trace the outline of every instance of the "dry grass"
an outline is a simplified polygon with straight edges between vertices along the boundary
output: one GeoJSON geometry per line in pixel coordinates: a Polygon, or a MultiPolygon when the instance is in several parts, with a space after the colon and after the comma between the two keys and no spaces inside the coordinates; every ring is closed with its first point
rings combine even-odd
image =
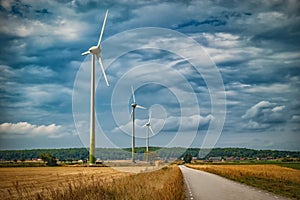
{"type": "Polygon", "coordinates": [[[99,179],[110,179],[118,177],[125,176],[126,174],[112,169],[107,167],[94,168],[84,167],[37,167],[33,168],[0,168],[0,179],[1,183],[0,190],[0,199],[20,199],[16,197],[25,196],[33,196],[38,193],[46,190],[50,188],[60,188],[75,182],[81,181],[83,178],[90,179],[96,177],[99,179]]]}
{"type": "Polygon", "coordinates": [[[287,196],[293,198],[300,199],[300,170],[277,166],[278,165],[186,165],[189,167],[217,174],[227,178],[247,184],[256,187],[275,193],[287,196]]]}
{"type": "Polygon", "coordinates": [[[112,195],[105,199],[124,199],[133,200],[137,199],[144,200],[155,200],[159,199],[164,200],[171,200],[175,199],[178,200],[185,199],[185,193],[182,173],[176,165],[172,167],[165,167],[160,170],[151,172],[136,174],[138,175],[133,175],[119,179],[115,180],[108,188],[108,192],[112,195]]]}
{"type": "Polygon", "coordinates": [[[185,197],[183,180],[181,172],[178,167],[166,167],[157,171],[132,175],[116,171],[110,168],[60,168],[29,168],[23,169],[24,175],[19,169],[1,169],[1,183],[4,176],[11,181],[6,180],[5,184],[1,185],[0,199],[44,199],[55,200],[62,199],[66,200],[75,199],[129,199],[184,199],[185,197]],[[9,173],[3,174],[5,170],[9,173]]]}

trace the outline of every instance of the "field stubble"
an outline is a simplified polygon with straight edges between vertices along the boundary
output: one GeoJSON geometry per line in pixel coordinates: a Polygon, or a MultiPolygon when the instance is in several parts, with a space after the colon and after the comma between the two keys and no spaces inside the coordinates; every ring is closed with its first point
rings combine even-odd
{"type": "Polygon", "coordinates": [[[199,165],[187,164],[188,167],[201,170],[220,175],[227,178],[243,183],[272,192],[278,194],[286,196],[291,198],[300,199],[300,170],[293,169],[285,167],[281,167],[276,165],[199,165]]]}
{"type": "Polygon", "coordinates": [[[69,167],[21,168],[12,168],[0,169],[1,184],[0,199],[45,199],[54,200],[62,199],[66,200],[75,199],[99,199],[103,200],[108,199],[180,199],[185,199],[184,186],[181,172],[178,167],[165,167],[160,170],[156,171],[137,174],[123,173],[106,167],[96,168],[69,167]]]}
{"type": "Polygon", "coordinates": [[[35,167],[33,168],[0,168],[0,176],[1,184],[0,195],[0,199],[17,199],[21,198],[26,199],[30,198],[36,194],[49,189],[65,187],[67,185],[71,183],[75,183],[79,182],[83,180],[83,178],[90,179],[94,177],[98,177],[100,179],[110,179],[114,177],[119,177],[124,176],[127,174],[108,168],[99,168],[77,167],[35,167]]]}

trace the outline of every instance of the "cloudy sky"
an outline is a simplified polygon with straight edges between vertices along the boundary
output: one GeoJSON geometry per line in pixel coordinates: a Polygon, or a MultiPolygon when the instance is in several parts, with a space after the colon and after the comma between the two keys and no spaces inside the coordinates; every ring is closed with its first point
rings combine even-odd
{"type": "Polygon", "coordinates": [[[247,2],[218,0],[204,1],[197,0],[167,1],[149,0],[139,1],[125,0],[107,1],[63,0],[59,1],[9,0],[1,0],[0,11],[0,149],[17,149],[79,147],[88,146],[89,128],[89,116],[90,72],[91,56],[82,57],[81,53],[97,43],[106,9],[109,9],[102,45],[102,56],[110,84],[108,89],[96,63],[96,115],[97,119],[96,134],[98,147],[129,147],[131,143],[130,105],[132,102],[131,85],[134,86],[137,103],[146,106],[148,110],[136,109],[137,146],[144,146],[145,127],[141,127],[147,122],[149,109],[152,113],[152,127],[155,133],[150,135],[151,146],[218,147],[241,147],[261,149],[300,150],[300,104],[299,99],[300,77],[300,4],[298,0],[251,1],[247,2]]]}

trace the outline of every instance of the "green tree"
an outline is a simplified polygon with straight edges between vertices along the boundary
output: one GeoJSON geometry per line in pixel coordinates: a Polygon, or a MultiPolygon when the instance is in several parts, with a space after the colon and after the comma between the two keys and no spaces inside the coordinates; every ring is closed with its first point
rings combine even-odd
{"type": "Polygon", "coordinates": [[[41,153],[40,157],[44,162],[45,163],[47,164],[45,165],[52,166],[56,166],[57,164],[57,162],[56,157],[55,157],[49,153],[48,154],[42,153],[41,153]]]}
{"type": "Polygon", "coordinates": [[[191,163],[192,159],[192,155],[188,153],[189,154],[185,154],[183,158],[184,162],[187,163],[191,163]]]}
{"type": "Polygon", "coordinates": [[[40,156],[40,157],[43,161],[45,164],[47,161],[47,155],[45,153],[41,153],[40,156]]]}

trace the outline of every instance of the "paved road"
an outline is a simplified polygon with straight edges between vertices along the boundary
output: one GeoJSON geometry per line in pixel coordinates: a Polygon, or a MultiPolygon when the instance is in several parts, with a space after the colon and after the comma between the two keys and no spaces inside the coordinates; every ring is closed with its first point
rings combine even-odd
{"type": "Polygon", "coordinates": [[[192,169],[182,165],[181,164],[180,168],[183,174],[185,180],[187,191],[187,199],[200,200],[275,200],[273,199],[280,200],[286,200],[285,198],[277,196],[266,191],[261,190],[238,183],[224,178],[217,175],[198,170],[192,169]]]}

